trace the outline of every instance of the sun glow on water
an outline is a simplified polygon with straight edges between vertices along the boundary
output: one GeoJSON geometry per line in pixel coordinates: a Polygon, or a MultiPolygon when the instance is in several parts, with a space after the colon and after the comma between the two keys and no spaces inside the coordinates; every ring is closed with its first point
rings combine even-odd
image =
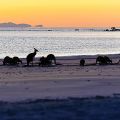
{"type": "Polygon", "coordinates": [[[78,32],[67,30],[65,32],[63,28],[61,31],[0,31],[0,49],[1,53],[0,54],[0,58],[3,58],[8,55],[9,56],[13,56],[26,57],[28,53],[33,52],[33,48],[35,48],[39,50],[37,57],[45,56],[51,53],[56,55],[57,56],[62,56],[81,55],[86,55],[105,54],[112,54],[116,53],[116,54],[120,52],[120,32],[114,32],[94,31],[80,31],[78,32]]]}

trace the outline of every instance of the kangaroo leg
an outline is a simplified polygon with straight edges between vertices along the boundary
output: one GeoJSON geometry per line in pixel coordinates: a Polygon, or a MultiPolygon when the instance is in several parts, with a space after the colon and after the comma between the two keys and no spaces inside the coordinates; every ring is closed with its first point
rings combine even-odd
{"type": "Polygon", "coordinates": [[[56,59],[54,59],[54,63],[56,66],[56,59]]]}
{"type": "Polygon", "coordinates": [[[29,66],[29,62],[27,60],[27,66],[29,66]]]}

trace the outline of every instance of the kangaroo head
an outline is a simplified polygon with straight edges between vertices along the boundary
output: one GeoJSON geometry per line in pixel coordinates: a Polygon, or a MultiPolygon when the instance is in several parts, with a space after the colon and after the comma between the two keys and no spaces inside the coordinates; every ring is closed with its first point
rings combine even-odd
{"type": "Polygon", "coordinates": [[[39,52],[35,47],[34,50],[35,54],[37,52],[39,52]]]}

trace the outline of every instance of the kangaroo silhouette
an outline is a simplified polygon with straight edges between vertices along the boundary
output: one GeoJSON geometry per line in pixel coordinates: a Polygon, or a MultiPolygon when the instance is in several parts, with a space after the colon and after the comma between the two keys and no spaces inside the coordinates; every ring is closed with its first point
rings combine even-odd
{"type": "Polygon", "coordinates": [[[3,65],[16,65],[20,63],[22,64],[22,60],[21,60],[17,57],[16,56],[12,58],[8,56],[6,56],[3,61],[3,65]]]}
{"type": "Polygon", "coordinates": [[[80,62],[80,66],[84,66],[85,64],[85,59],[81,59],[80,62]]]}
{"type": "Polygon", "coordinates": [[[22,60],[19,59],[21,58],[19,58],[16,56],[12,58],[12,60],[13,64],[17,64],[21,63],[22,65],[22,60]]]}
{"type": "Polygon", "coordinates": [[[47,55],[46,59],[51,62],[51,65],[53,60],[55,65],[56,65],[56,57],[52,54],[48,54],[50,55],[47,55]]]}
{"type": "Polygon", "coordinates": [[[38,50],[34,48],[34,52],[27,55],[26,59],[27,61],[27,65],[28,67],[31,61],[33,66],[33,60],[35,56],[38,51],[38,50]]]}
{"type": "Polygon", "coordinates": [[[6,56],[3,61],[3,65],[12,64],[12,58],[8,56],[6,56]]]}
{"type": "Polygon", "coordinates": [[[112,64],[112,61],[109,57],[105,56],[98,56],[96,59],[96,64],[99,63],[101,65],[112,64]]]}
{"type": "Polygon", "coordinates": [[[44,56],[40,58],[40,61],[39,66],[43,66],[41,67],[46,66],[47,66],[51,65],[51,61],[45,57],[44,56]]]}

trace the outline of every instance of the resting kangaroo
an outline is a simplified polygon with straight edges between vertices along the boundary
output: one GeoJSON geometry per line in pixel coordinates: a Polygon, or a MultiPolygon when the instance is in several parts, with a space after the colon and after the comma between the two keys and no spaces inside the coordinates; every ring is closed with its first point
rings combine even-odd
{"type": "Polygon", "coordinates": [[[53,60],[55,65],[56,65],[56,59],[54,55],[52,54],[48,54],[50,55],[47,55],[46,59],[51,62],[51,65],[53,60]]]}

